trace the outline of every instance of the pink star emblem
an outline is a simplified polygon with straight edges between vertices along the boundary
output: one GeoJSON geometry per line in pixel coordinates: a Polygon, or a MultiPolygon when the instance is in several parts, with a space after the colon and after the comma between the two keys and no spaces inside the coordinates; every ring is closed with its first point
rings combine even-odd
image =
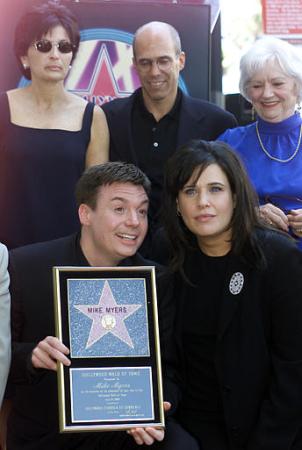
{"type": "Polygon", "coordinates": [[[94,68],[89,84],[87,88],[81,90],[82,95],[84,92],[90,101],[94,100],[98,102],[98,98],[102,98],[104,103],[115,98],[130,96],[131,92],[126,91],[124,92],[120,90],[116,79],[114,74],[111,62],[110,57],[107,50],[106,45],[102,44],[97,61],[94,68]]]}
{"type": "Polygon", "coordinates": [[[90,347],[108,333],[111,333],[130,347],[134,348],[133,344],[124,321],[142,306],[139,304],[117,304],[109,285],[108,281],[105,282],[98,304],[88,305],[74,305],[80,312],[84,314],[92,320],[92,323],[87,343],[86,344],[86,349],[90,347]]]}

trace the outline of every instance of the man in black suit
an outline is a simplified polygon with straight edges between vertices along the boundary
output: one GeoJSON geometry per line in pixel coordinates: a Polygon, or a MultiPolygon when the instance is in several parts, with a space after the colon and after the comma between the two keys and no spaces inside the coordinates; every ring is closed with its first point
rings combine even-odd
{"type": "MultiPolygon", "coordinates": [[[[109,160],[114,161],[124,161],[134,163],[146,173],[152,184],[152,191],[150,197],[149,220],[149,234],[153,235],[158,227],[159,212],[161,205],[161,196],[163,185],[163,174],[166,161],[179,146],[192,139],[214,140],[225,130],[237,125],[235,118],[229,113],[209,102],[186,95],[178,88],[179,74],[185,64],[185,54],[182,50],[179,34],[176,29],[167,23],[159,22],[150,22],[139,28],[135,34],[133,44],[133,62],[141,83],[141,88],[136,91],[129,98],[117,99],[102,106],[106,116],[110,133],[110,147],[109,160]]],[[[151,244],[150,240],[144,249],[144,254],[148,255],[151,244]]]]}
{"type": "MultiPolygon", "coordinates": [[[[52,241],[36,244],[13,250],[10,255],[10,266],[12,306],[12,333],[13,345],[10,381],[14,384],[16,391],[13,401],[13,409],[8,422],[7,450],[57,450],[86,449],[93,450],[107,448],[114,450],[136,448],[138,444],[154,445],[158,449],[175,449],[189,448],[193,450],[197,448],[194,440],[174,422],[168,423],[166,438],[161,442],[164,437],[164,431],[153,427],[130,430],[128,434],[124,432],[59,434],[58,429],[57,385],[56,376],[57,361],[70,366],[69,349],[54,336],[52,266],[137,266],[153,264],[136,253],[147,232],[148,193],[150,189],[150,182],[143,172],[133,165],[119,162],[112,162],[101,165],[92,167],[83,174],[77,185],[77,199],[79,206],[79,216],[82,227],[81,233],[52,241]]],[[[168,284],[161,281],[158,277],[159,299],[164,298],[168,284]]],[[[167,399],[174,403],[172,388],[167,399]]],[[[162,315],[166,317],[164,301],[162,301],[162,315]]]]}

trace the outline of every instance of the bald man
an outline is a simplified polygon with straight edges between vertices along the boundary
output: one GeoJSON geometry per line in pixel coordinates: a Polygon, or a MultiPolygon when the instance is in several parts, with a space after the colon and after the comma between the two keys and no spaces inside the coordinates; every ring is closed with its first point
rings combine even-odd
{"type": "Polygon", "coordinates": [[[234,127],[237,123],[233,116],[212,103],[185,95],[178,87],[180,71],[185,67],[185,54],[181,47],[180,36],[175,28],[165,22],[151,22],[142,26],[136,31],[133,42],[133,62],[142,86],[128,98],[118,99],[103,105],[110,131],[110,154],[109,159],[130,162],[134,163],[146,173],[152,184],[152,190],[150,198],[149,221],[149,238],[143,249],[144,256],[153,256],[150,251],[152,238],[158,227],[158,221],[163,183],[163,172],[166,161],[178,147],[191,139],[215,140],[225,129],[234,127]]]}

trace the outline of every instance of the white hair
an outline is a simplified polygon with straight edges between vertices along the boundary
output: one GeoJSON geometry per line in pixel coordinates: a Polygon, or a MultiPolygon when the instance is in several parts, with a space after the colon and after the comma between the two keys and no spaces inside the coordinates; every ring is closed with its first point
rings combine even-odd
{"type": "Polygon", "coordinates": [[[242,57],[240,61],[240,77],[239,88],[240,92],[246,99],[250,101],[247,91],[248,89],[248,84],[256,72],[263,70],[268,62],[273,61],[278,63],[284,74],[294,79],[297,89],[297,98],[298,104],[302,99],[302,50],[287,42],[273,37],[263,37],[256,41],[252,46],[242,57]]]}

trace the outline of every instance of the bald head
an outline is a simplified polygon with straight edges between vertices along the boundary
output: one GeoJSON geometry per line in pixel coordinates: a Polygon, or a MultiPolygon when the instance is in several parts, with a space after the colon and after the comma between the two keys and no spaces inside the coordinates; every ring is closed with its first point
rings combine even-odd
{"type": "Polygon", "coordinates": [[[181,50],[180,38],[177,31],[171,25],[161,22],[151,22],[144,25],[137,30],[134,40],[134,53],[133,62],[141,84],[142,93],[145,106],[149,111],[156,115],[156,120],[158,120],[170,111],[176,99],[180,72],[184,67],[185,63],[185,54],[181,50]]]}
{"type": "Polygon", "coordinates": [[[164,37],[168,37],[172,40],[175,51],[176,56],[181,53],[181,43],[179,34],[175,28],[171,25],[164,22],[154,21],[143,25],[139,28],[137,30],[134,36],[133,43],[133,54],[136,59],[136,49],[138,44],[142,41],[148,40],[150,37],[158,35],[164,37]]]}

